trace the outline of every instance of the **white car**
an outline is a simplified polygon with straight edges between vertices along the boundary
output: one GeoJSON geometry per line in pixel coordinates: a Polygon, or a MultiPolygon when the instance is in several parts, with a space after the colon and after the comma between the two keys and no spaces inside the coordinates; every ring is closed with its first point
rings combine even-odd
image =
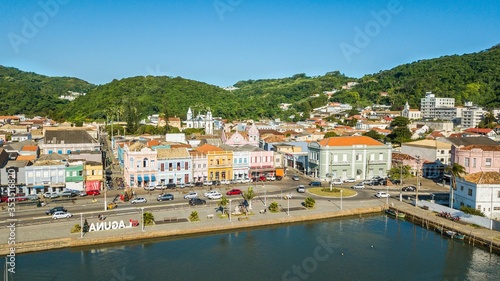
{"type": "Polygon", "coordinates": [[[271,181],[275,181],[276,179],[276,177],[274,176],[266,176],[266,180],[271,181]]]}
{"type": "Polygon", "coordinates": [[[300,193],[305,193],[305,186],[303,185],[299,185],[297,189],[297,192],[300,193]]]}
{"type": "Polygon", "coordinates": [[[252,181],[248,178],[244,178],[246,179],[242,179],[242,183],[249,183],[252,181]]]}
{"type": "Polygon", "coordinates": [[[375,195],[376,197],[381,198],[385,198],[390,197],[390,193],[389,195],[387,192],[379,191],[381,192],[377,192],[375,195]]]}
{"type": "Polygon", "coordinates": [[[145,185],[144,190],[148,190],[151,191],[155,190],[155,186],[146,186],[145,185]]]}
{"type": "Polygon", "coordinates": [[[198,196],[196,192],[191,192],[187,194],[184,196],[184,199],[190,199],[197,198],[198,196]]]}
{"type": "Polygon", "coordinates": [[[231,183],[229,182],[231,181],[227,180],[224,179],[220,181],[220,184],[223,185],[228,185],[231,183]]]}
{"type": "Polygon", "coordinates": [[[142,197],[137,197],[133,199],[129,202],[132,204],[141,203],[145,203],[147,202],[146,198],[142,197]]]}
{"type": "Polygon", "coordinates": [[[358,183],[352,186],[352,189],[364,189],[365,185],[364,187],[364,183],[360,182],[361,183],[358,183]]]}
{"type": "Polygon", "coordinates": [[[210,195],[220,193],[216,190],[212,190],[210,191],[209,191],[205,193],[204,194],[205,197],[209,197],[210,195]]]}
{"type": "Polygon", "coordinates": [[[43,197],[46,198],[55,198],[59,197],[59,194],[55,192],[47,192],[43,194],[43,197]]]}
{"type": "Polygon", "coordinates": [[[343,183],[344,182],[340,179],[334,179],[332,182],[333,185],[342,185],[343,183]]]}
{"type": "Polygon", "coordinates": [[[217,199],[221,199],[223,195],[221,193],[217,192],[218,193],[214,193],[210,194],[207,196],[209,200],[210,199],[214,200],[217,199]]]}
{"type": "Polygon", "coordinates": [[[211,186],[213,184],[212,181],[204,181],[203,184],[205,186],[211,186]]]}
{"type": "Polygon", "coordinates": [[[52,215],[53,220],[54,219],[72,218],[72,214],[68,212],[58,211],[56,212],[52,215]]]}
{"type": "Polygon", "coordinates": [[[357,180],[356,179],[351,177],[352,178],[345,179],[344,182],[347,183],[353,183],[357,180]]]}

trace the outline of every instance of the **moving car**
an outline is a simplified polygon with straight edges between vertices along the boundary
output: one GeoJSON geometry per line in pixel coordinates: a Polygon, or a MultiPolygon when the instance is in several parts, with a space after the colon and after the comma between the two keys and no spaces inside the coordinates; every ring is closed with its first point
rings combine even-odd
{"type": "Polygon", "coordinates": [[[232,189],[230,190],[225,194],[230,195],[239,195],[243,192],[239,189],[232,189]]]}
{"type": "Polygon", "coordinates": [[[317,181],[313,181],[309,183],[309,186],[317,186],[321,187],[322,183],[321,185],[321,182],[317,181]]]}
{"type": "Polygon", "coordinates": [[[364,187],[365,187],[363,182],[360,182],[356,184],[351,187],[353,189],[364,189],[364,187]]]}
{"type": "Polygon", "coordinates": [[[55,198],[59,197],[59,194],[54,192],[45,192],[43,195],[44,198],[55,198]]]}
{"type": "Polygon", "coordinates": [[[197,198],[198,196],[196,192],[191,192],[187,194],[184,196],[184,199],[190,199],[197,198]]]}
{"type": "Polygon", "coordinates": [[[90,190],[86,192],[88,196],[89,195],[100,195],[100,191],[98,190],[90,190]]]}
{"type": "Polygon", "coordinates": [[[130,201],[131,204],[141,203],[145,203],[147,202],[146,198],[142,197],[137,197],[131,200],[130,201]]]}
{"type": "Polygon", "coordinates": [[[52,216],[53,219],[57,219],[70,218],[72,217],[72,214],[67,212],[59,211],[55,212],[54,213],[52,216]]]}
{"type": "Polygon", "coordinates": [[[301,180],[299,179],[301,178],[297,175],[293,175],[295,176],[292,176],[292,180],[297,181],[301,180]]]}
{"type": "Polygon", "coordinates": [[[220,193],[216,190],[212,190],[207,192],[206,193],[205,191],[204,196],[207,197],[212,194],[215,194],[220,193]]]}
{"type": "Polygon", "coordinates": [[[300,193],[305,193],[305,186],[303,185],[299,185],[297,188],[297,192],[300,193]]]}
{"type": "Polygon", "coordinates": [[[78,195],[74,192],[69,190],[66,190],[62,192],[59,195],[62,197],[74,197],[78,195]]]}
{"type": "Polygon", "coordinates": [[[381,192],[377,192],[375,195],[376,197],[381,198],[386,198],[391,196],[386,192],[380,191],[381,192]]]}
{"type": "Polygon", "coordinates": [[[45,212],[47,216],[48,215],[52,215],[56,212],[62,212],[66,213],[67,211],[68,210],[61,206],[57,207],[55,207],[50,209],[45,212]]]}
{"type": "Polygon", "coordinates": [[[212,199],[213,200],[217,199],[221,199],[223,195],[221,193],[217,192],[218,193],[213,193],[208,195],[208,199],[212,199]]]}
{"type": "Polygon", "coordinates": [[[402,191],[410,192],[412,192],[416,191],[416,187],[414,186],[410,186],[412,185],[404,187],[403,186],[402,191]]]}
{"type": "Polygon", "coordinates": [[[173,200],[174,200],[174,196],[172,194],[166,193],[167,194],[162,194],[158,196],[157,201],[173,200]]]}
{"type": "Polygon", "coordinates": [[[206,204],[206,201],[202,199],[198,198],[193,198],[189,200],[189,205],[193,205],[191,206],[198,205],[202,205],[206,204]]]}

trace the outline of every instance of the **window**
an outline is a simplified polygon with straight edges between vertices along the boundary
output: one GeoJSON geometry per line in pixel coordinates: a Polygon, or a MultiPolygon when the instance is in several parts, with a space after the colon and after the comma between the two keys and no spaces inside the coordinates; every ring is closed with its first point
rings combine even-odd
{"type": "Polygon", "coordinates": [[[464,190],[463,186],[460,186],[460,190],[463,191],[464,190]]]}
{"type": "Polygon", "coordinates": [[[500,191],[498,191],[497,198],[500,198],[500,191]]]}
{"type": "Polygon", "coordinates": [[[370,154],[370,161],[374,161],[375,159],[375,155],[374,154],[370,154]]]}
{"type": "Polygon", "coordinates": [[[485,165],[486,166],[490,167],[491,165],[491,158],[486,158],[485,165]]]}
{"type": "Polygon", "coordinates": [[[338,161],[338,155],[333,155],[333,162],[337,163],[338,161]]]}
{"type": "Polygon", "coordinates": [[[346,162],[347,160],[347,154],[343,154],[342,158],[343,156],[343,160],[342,161],[346,162]]]}
{"type": "Polygon", "coordinates": [[[472,167],[475,168],[476,166],[476,158],[473,158],[472,167]]]}
{"type": "Polygon", "coordinates": [[[144,158],[143,161],[143,167],[149,167],[148,159],[146,158],[144,158]]]}
{"type": "Polygon", "coordinates": [[[187,170],[189,169],[189,163],[187,162],[183,163],[185,164],[184,167],[185,165],[184,169],[187,170]]]}
{"type": "Polygon", "coordinates": [[[464,166],[467,167],[469,167],[469,158],[465,158],[464,166]]]}
{"type": "Polygon", "coordinates": [[[493,210],[496,211],[500,210],[500,207],[493,207],[493,210]]]}
{"type": "Polygon", "coordinates": [[[383,161],[384,160],[384,156],[383,153],[379,153],[379,159],[377,160],[383,161]]]}
{"type": "Polygon", "coordinates": [[[473,192],[472,193],[472,189],[469,188],[468,191],[468,195],[471,196],[472,196],[473,192]]]}
{"type": "Polygon", "coordinates": [[[362,155],[360,154],[356,154],[355,158],[356,156],[355,160],[356,158],[356,161],[361,161],[362,159],[362,155]]]}

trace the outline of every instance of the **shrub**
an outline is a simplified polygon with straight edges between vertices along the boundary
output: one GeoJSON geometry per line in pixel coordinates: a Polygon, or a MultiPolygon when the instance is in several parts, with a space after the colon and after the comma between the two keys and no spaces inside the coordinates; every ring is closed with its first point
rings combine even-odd
{"type": "Polygon", "coordinates": [[[460,209],[462,211],[465,213],[473,215],[482,216],[480,217],[485,217],[485,215],[479,210],[475,209],[471,207],[463,206],[461,206],[460,209]]]}
{"type": "Polygon", "coordinates": [[[269,206],[269,210],[272,212],[278,212],[279,210],[279,206],[277,202],[272,202],[269,206]]]}
{"type": "Polygon", "coordinates": [[[304,202],[304,206],[307,208],[313,208],[315,204],[315,202],[314,198],[308,197],[307,197],[304,202]]]}
{"type": "Polygon", "coordinates": [[[144,226],[145,225],[154,225],[154,215],[150,212],[144,212],[143,217],[144,226]]]}
{"type": "Polygon", "coordinates": [[[81,230],[81,226],[78,224],[77,224],[71,229],[71,233],[79,233],[81,230]]]}
{"type": "Polygon", "coordinates": [[[197,211],[193,211],[190,216],[190,218],[189,216],[190,221],[197,221],[201,220],[199,218],[199,216],[197,211]]]}

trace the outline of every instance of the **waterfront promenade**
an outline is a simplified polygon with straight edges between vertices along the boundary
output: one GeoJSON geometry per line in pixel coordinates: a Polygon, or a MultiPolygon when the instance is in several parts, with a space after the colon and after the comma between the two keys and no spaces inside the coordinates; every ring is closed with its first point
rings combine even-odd
{"type": "MultiPolygon", "coordinates": [[[[192,207],[182,204],[154,210],[153,214],[158,224],[151,226],[142,226],[120,229],[91,232],[85,233],[81,239],[81,233],[70,233],[71,228],[76,224],[80,224],[80,214],[76,214],[72,219],[52,221],[48,223],[31,225],[24,224],[17,227],[15,233],[15,247],[16,254],[27,252],[114,243],[132,242],[144,239],[175,237],[186,235],[215,233],[230,230],[270,226],[282,224],[349,216],[359,216],[365,214],[382,212],[384,208],[391,207],[407,213],[407,220],[419,218],[415,223],[421,226],[429,228],[429,221],[471,236],[476,239],[486,241],[495,246],[492,251],[496,253],[500,242],[500,233],[483,228],[479,228],[459,223],[455,223],[439,217],[434,213],[391,198],[388,206],[385,199],[375,199],[354,201],[350,200],[344,200],[341,207],[340,199],[322,200],[317,200],[314,209],[306,209],[302,207],[303,198],[295,198],[289,201],[276,196],[268,196],[265,201],[261,198],[253,200],[251,214],[220,218],[220,212],[216,212],[216,201],[208,205],[192,207]],[[268,205],[275,200],[280,206],[280,213],[263,212],[266,208],[264,202],[268,205]],[[187,220],[192,211],[198,211],[200,221],[192,222],[187,220]]],[[[127,226],[130,219],[136,220],[141,223],[141,206],[122,208],[118,214],[106,216],[106,222],[123,220],[127,226]]],[[[2,255],[8,254],[11,246],[6,243],[10,234],[9,229],[3,228],[0,232],[0,251],[2,255]]],[[[83,219],[87,219],[89,224],[100,222],[94,212],[82,214],[83,219]]],[[[148,211],[147,206],[144,211],[148,211]]]]}

